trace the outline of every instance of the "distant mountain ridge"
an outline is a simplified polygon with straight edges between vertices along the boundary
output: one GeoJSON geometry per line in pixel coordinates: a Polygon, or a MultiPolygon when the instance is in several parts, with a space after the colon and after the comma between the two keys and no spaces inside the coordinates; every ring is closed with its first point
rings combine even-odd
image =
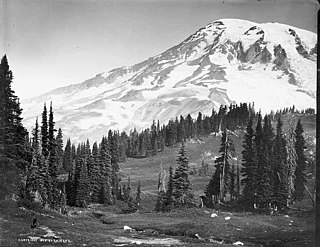
{"type": "Polygon", "coordinates": [[[24,112],[24,124],[30,128],[34,125],[36,116],[41,114],[44,102],[53,102],[56,125],[62,128],[65,136],[77,141],[82,141],[88,138],[92,140],[98,140],[106,133],[109,128],[122,130],[149,127],[153,119],[166,123],[170,118],[188,114],[197,115],[199,111],[210,115],[212,108],[217,108],[222,104],[246,102],[254,102],[256,110],[260,109],[264,112],[294,105],[298,108],[316,107],[316,45],[317,39],[314,33],[279,23],[266,23],[260,24],[248,21],[235,19],[222,19],[213,22],[202,28],[177,45],[158,55],[132,66],[119,68],[98,75],[81,83],[55,89],[38,97],[28,99],[21,101],[24,112]]]}

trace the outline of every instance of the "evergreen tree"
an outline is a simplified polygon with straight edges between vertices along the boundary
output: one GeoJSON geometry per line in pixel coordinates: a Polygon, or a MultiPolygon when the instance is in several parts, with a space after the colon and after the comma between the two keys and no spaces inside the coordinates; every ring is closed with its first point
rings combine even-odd
{"type": "Polygon", "coordinates": [[[40,140],[39,131],[38,118],[36,118],[35,128],[34,128],[32,133],[33,137],[32,138],[32,150],[38,152],[40,152],[40,140]]]}
{"type": "Polygon", "coordinates": [[[224,131],[222,135],[221,142],[221,146],[219,150],[220,155],[215,161],[216,164],[215,167],[216,168],[214,178],[219,177],[220,179],[220,187],[219,185],[220,193],[220,200],[224,202],[225,198],[226,192],[230,192],[230,177],[231,175],[230,164],[229,162],[233,155],[235,151],[234,146],[232,141],[228,136],[228,135],[227,131],[224,131]]]}
{"type": "Polygon", "coordinates": [[[182,115],[180,117],[180,122],[178,123],[177,134],[177,142],[185,142],[186,140],[185,125],[185,121],[182,115]]]}
{"type": "Polygon", "coordinates": [[[111,186],[112,181],[111,180],[111,158],[107,139],[104,136],[102,139],[99,155],[100,166],[101,172],[101,194],[102,202],[104,203],[111,204],[113,203],[112,199],[113,199],[112,195],[111,186]]]}
{"type": "Polygon", "coordinates": [[[58,173],[62,173],[64,171],[63,168],[63,158],[64,154],[63,149],[63,136],[61,128],[59,128],[58,131],[56,138],[56,149],[55,153],[56,155],[57,169],[58,173]]]}
{"type": "Polygon", "coordinates": [[[73,166],[72,148],[70,139],[68,139],[64,150],[63,157],[63,167],[66,172],[72,172],[73,166]]]}
{"type": "Polygon", "coordinates": [[[119,159],[119,137],[117,133],[118,132],[113,132],[113,134],[111,130],[108,133],[108,141],[110,153],[111,161],[112,168],[113,166],[115,170],[117,173],[119,170],[119,165],[118,167],[119,159]]]}
{"type": "Polygon", "coordinates": [[[8,61],[6,55],[4,55],[1,60],[0,67],[0,162],[3,167],[6,165],[12,166],[9,168],[11,169],[15,167],[10,165],[14,165],[22,170],[20,171],[24,171],[27,165],[25,158],[26,153],[25,144],[27,132],[22,124],[22,116],[21,118],[22,110],[20,107],[19,99],[15,94],[11,87],[13,76],[12,72],[9,67],[8,61]]]}
{"type": "Polygon", "coordinates": [[[34,150],[33,152],[31,165],[27,175],[26,184],[26,194],[27,198],[31,201],[35,201],[36,199],[36,194],[40,195],[41,197],[41,202],[44,206],[47,200],[47,193],[46,188],[44,182],[43,169],[41,169],[44,161],[43,162],[43,157],[38,151],[34,150]]]}
{"type": "Polygon", "coordinates": [[[101,183],[100,181],[102,180],[101,175],[101,169],[99,157],[99,154],[98,145],[96,141],[93,145],[92,150],[92,169],[90,179],[90,186],[92,193],[92,198],[91,198],[93,203],[98,203],[99,201],[99,197],[101,189],[101,183]]]}
{"type": "Polygon", "coordinates": [[[174,147],[175,143],[176,143],[177,133],[177,128],[176,124],[173,120],[169,120],[169,122],[167,128],[167,138],[166,136],[167,145],[170,146],[174,147]]]}
{"type": "Polygon", "coordinates": [[[270,209],[269,205],[271,204],[272,200],[272,188],[273,190],[272,183],[272,170],[269,153],[266,145],[264,145],[259,157],[258,158],[259,162],[258,167],[259,174],[260,173],[257,185],[257,208],[260,210],[265,211],[270,209]]]}
{"type": "Polygon", "coordinates": [[[253,121],[252,116],[247,124],[246,133],[244,139],[242,155],[243,155],[242,162],[242,169],[241,171],[244,178],[241,181],[244,186],[243,193],[243,198],[247,208],[253,209],[254,205],[256,201],[258,174],[258,169],[256,149],[254,137],[254,131],[252,127],[253,121]]]}
{"type": "Polygon", "coordinates": [[[270,156],[271,156],[272,151],[273,147],[274,133],[271,122],[271,119],[270,119],[267,114],[264,118],[263,133],[262,137],[263,139],[263,143],[266,147],[270,156]]]}
{"type": "Polygon", "coordinates": [[[217,132],[218,130],[218,117],[216,112],[214,108],[213,107],[212,112],[210,119],[210,132],[217,132]]]}
{"type": "Polygon", "coordinates": [[[50,176],[51,184],[52,182],[52,187],[47,190],[51,190],[52,196],[51,207],[55,207],[58,203],[58,199],[57,180],[57,175],[58,169],[56,153],[56,142],[54,134],[55,130],[54,125],[55,123],[53,117],[52,103],[51,101],[49,113],[48,128],[48,175],[50,176]]]}
{"type": "Polygon", "coordinates": [[[286,141],[282,133],[282,128],[283,124],[279,116],[276,129],[276,136],[274,142],[274,154],[273,171],[274,175],[273,188],[273,197],[274,203],[273,203],[276,207],[280,209],[286,206],[288,197],[287,176],[288,171],[287,168],[287,160],[286,145],[286,141]]]}
{"type": "Polygon", "coordinates": [[[91,175],[93,163],[92,159],[90,143],[88,139],[87,140],[85,144],[85,146],[84,157],[87,165],[88,171],[88,176],[90,177],[91,175]]]}
{"type": "Polygon", "coordinates": [[[296,138],[295,145],[295,149],[297,157],[296,163],[297,165],[295,172],[295,178],[296,176],[295,183],[295,198],[296,200],[300,200],[303,198],[303,194],[305,189],[306,178],[304,172],[306,164],[306,158],[304,152],[305,148],[306,149],[304,136],[303,135],[304,130],[301,121],[300,117],[299,119],[296,126],[295,133],[295,140],[296,138]]]}
{"type": "Polygon", "coordinates": [[[216,169],[217,170],[213,173],[209,182],[205,189],[204,194],[205,192],[206,201],[204,202],[207,207],[213,207],[214,203],[217,203],[220,195],[220,171],[216,169]],[[211,197],[214,197],[214,201],[213,203],[213,198],[211,197]]]}
{"type": "Polygon", "coordinates": [[[190,180],[189,179],[189,164],[188,166],[189,161],[186,155],[186,153],[184,143],[182,143],[181,149],[180,149],[177,161],[178,166],[173,177],[173,194],[174,202],[176,206],[181,206],[187,204],[191,204],[191,201],[193,197],[192,189],[190,180]]]}
{"type": "Polygon", "coordinates": [[[84,159],[80,157],[79,161],[81,169],[80,173],[79,178],[76,189],[76,196],[75,205],[79,207],[87,207],[89,200],[89,184],[88,177],[87,164],[86,164],[84,159]]]}
{"type": "Polygon", "coordinates": [[[44,181],[41,175],[40,167],[42,166],[41,162],[43,162],[43,160],[41,156],[39,140],[39,132],[38,119],[36,119],[36,122],[35,127],[33,131],[32,144],[32,159],[30,168],[28,171],[26,182],[26,194],[27,198],[31,201],[34,201],[36,198],[36,193],[40,194],[42,198],[40,199],[45,199],[46,197],[46,193],[44,185],[44,181]]]}
{"type": "MultiPolygon", "coordinates": [[[[39,167],[39,169],[45,190],[46,190],[44,193],[43,198],[45,198],[43,201],[45,205],[49,205],[53,207],[54,206],[55,196],[55,185],[53,180],[52,173],[53,170],[49,162],[54,160],[50,158],[50,151],[55,152],[52,150],[50,150],[49,135],[48,127],[47,112],[46,104],[44,104],[44,108],[42,113],[41,132],[41,158],[40,156],[41,163],[39,167]]],[[[51,139],[52,137],[53,139],[53,134],[51,132],[51,139]]],[[[52,139],[50,140],[53,141],[52,139]]]]}
{"type": "Polygon", "coordinates": [[[188,137],[189,139],[194,137],[195,135],[193,125],[193,120],[190,114],[188,114],[186,118],[186,122],[185,120],[186,125],[185,130],[187,139],[188,137]]]}
{"type": "Polygon", "coordinates": [[[203,135],[203,128],[202,113],[200,112],[199,111],[198,116],[196,121],[197,127],[197,135],[199,136],[203,135]]]}
{"type": "Polygon", "coordinates": [[[156,154],[158,150],[158,134],[156,124],[154,120],[153,121],[153,122],[151,126],[151,145],[152,155],[156,155],[156,154]]]}
{"type": "Polygon", "coordinates": [[[254,207],[260,210],[268,210],[269,205],[272,201],[272,197],[273,185],[272,181],[273,177],[273,173],[271,165],[272,163],[272,156],[271,152],[272,144],[272,139],[271,139],[273,135],[270,130],[271,126],[269,122],[268,118],[265,118],[264,124],[264,128],[262,128],[262,118],[260,112],[258,115],[258,120],[256,128],[255,138],[256,154],[257,152],[258,173],[257,180],[258,182],[256,186],[256,196],[257,202],[254,207]]]}
{"type": "Polygon", "coordinates": [[[114,203],[113,200],[112,194],[111,187],[110,177],[108,176],[103,178],[103,181],[101,185],[101,195],[100,200],[102,204],[111,205],[114,203]]]}
{"type": "Polygon", "coordinates": [[[48,129],[47,112],[46,104],[44,104],[44,106],[42,114],[41,134],[41,138],[42,142],[41,141],[42,147],[42,155],[46,158],[48,157],[49,153],[49,142],[48,129]]]}

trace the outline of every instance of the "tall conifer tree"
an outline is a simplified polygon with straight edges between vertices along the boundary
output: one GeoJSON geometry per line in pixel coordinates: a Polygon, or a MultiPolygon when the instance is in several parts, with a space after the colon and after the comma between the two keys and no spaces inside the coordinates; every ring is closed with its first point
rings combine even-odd
{"type": "Polygon", "coordinates": [[[258,175],[258,167],[256,153],[256,149],[254,137],[254,131],[252,126],[253,122],[252,116],[247,125],[246,133],[244,137],[243,149],[242,154],[243,155],[242,164],[243,167],[241,171],[244,178],[241,181],[244,186],[243,193],[244,202],[249,209],[253,209],[256,202],[256,194],[258,175]]]}
{"type": "Polygon", "coordinates": [[[42,114],[41,132],[41,137],[42,153],[45,158],[47,158],[49,154],[49,144],[48,129],[47,112],[46,104],[44,104],[44,106],[42,114]]]}
{"type": "Polygon", "coordinates": [[[103,136],[102,140],[99,153],[99,158],[101,170],[101,195],[102,203],[107,204],[112,204],[113,202],[112,198],[113,199],[112,195],[111,186],[112,181],[111,180],[111,169],[112,171],[111,163],[111,159],[109,147],[107,138],[103,136]]]}
{"type": "Polygon", "coordinates": [[[297,157],[297,162],[296,160],[297,166],[295,172],[295,178],[296,176],[295,185],[295,198],[296,200],[300,200],[303,198],[303,194],[305,189],[306,178],[304,172],[306,164],[306,158],[304,152],[305,148],[306,148],[305,144],[305,140],[303,134],[304,130],[301,121],[300,117],[299,119],[296,126],[295,133],[295,140],[296,138],[295,145],[295,149],[297,157]]]}
{"type": "Polygon", "coordinates": [[[286,141],[282,133],[282,128],[283,124],[279,116],[277,123],[276,132],[276,136],[274,141],[273,174],[274,178],[273,187],[273,195],[274,205],[278,207],[279,209],[285,207],[287,203],[288,197],[288,184],[287,179],[288,181],[287,173],[288,175],[287,162],[286,141]]]}
{"type": "Polygon", "coordinates": [[[220,187],[219,185],[220,193],[220,201],[224,201],[226,193],[226,192],[230,192],[230,177],[231,173],[230,166],[230,159],[232,159],[235,149],[232,141],[228,136],[228,134],[226,130],[225,130],[222,135],[221,142],[221,146],[219,150],[220,155],[215,161],[216,164],[215,167],[216,168],[215,173],[217,173],[214,177],[216,176],[220,178],[220,187]]]}
{"type": "Polygon", "coordinates": [[[177,169],[175,171],[173,178],[173,194],[174,202],[176,206],[180,206],[186,204],[190,204],[193,197],[192,188],[191,183],[189,179],[189,164],[188,166],[189,161],[187,155],[186,156],[185,146],[183,142],[180,150],[177,161],[178,165],[177,169]]]}
{"type": "Polygon", "coordinates": [[[22,116],[21,118],[22,110],[20,107],[19,99],[15,94],[11,87],[13,76],[12,72],[9,67],[8,61],[6,55],[4,55],[1,60],[0,67],[0,161],[2,165],[6,164],[10,165],[14,164],[17,167],[25,170],[27,163],[24,158],[26,150],[25,149],[25,144],[27,132],[22,124],[22,116]]]}

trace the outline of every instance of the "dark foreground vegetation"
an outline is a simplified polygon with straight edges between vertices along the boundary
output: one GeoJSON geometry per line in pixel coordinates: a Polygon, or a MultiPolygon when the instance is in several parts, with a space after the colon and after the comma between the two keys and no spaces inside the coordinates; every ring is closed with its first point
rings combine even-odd
{"type": "Polygon", "coordinates": [[[90,144],[89,140],[76,146],[69,140],[63,146],[63,134],[61,129],[56,130],[52,103],[48,112],[45,104],[40,125],[36,119],[34,130],[30,136],[22,124],[20,101],[11,88],[12,75],[5,55],[0,64],[0,109],[1,213],[1,225],[3,234],[0,239],[0,244],[11,246],[28,244],[43,245],[50,243],[75,246],[85,244],[95,246],[110,244],[146,244],[181,245],[190,244],[202,246],[209,245],[230,245],[240,242],[248,246],[290,246],[313,245],[313,210],[315,206],[315,144],[314,140],[315,120],[314,110],[299,111],[292,107],[263,116],[259,112],[255,112],[253,104],[221,106],[218,112],[212,111],[211,116],[203,116],[200,112],[196,119],[181,116],[161,126],[154,121],[149,129],[121,133],[109,130],[99,143],[90,144]],[[308,130],[304,131],[303,122],[308,130]]]}

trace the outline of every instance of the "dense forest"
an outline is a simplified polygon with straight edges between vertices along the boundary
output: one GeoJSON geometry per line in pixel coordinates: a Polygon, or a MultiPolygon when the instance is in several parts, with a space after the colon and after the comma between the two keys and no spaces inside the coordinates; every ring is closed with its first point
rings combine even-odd
{"type": "Polygon", "coordinates": [[[212,135],[221,136],[221,143],[219,157],[215,159],[214,172],[210,175],[204,163],[201,172],[212,177],[203,191],[202,204],[210,208],[226,205],[236,205],[242,209],[251,211],[266,212],[283,209],[296,200],[301,200],[305,189],[306,177],[305,173],[306,163],[304,130],[300,118],[296,125],[284,130],[282,117],[291,114],[315,114],[313,109],[298,111],[294,106],[264,115],[255,111],[253,103],[232,104],[228,106],[221,106],[217,112],[213,109],[210,117],[199,113],[195,119],[190,115],[177,117],[162,125],[154,120],[150,127],[139,132],[135,128],[128,133],[110,130],[106,130],[106,135],[101,137],[101,141],[90,144],[89,139],[84,143],[75,144],[69,139],[63,144],[63,131],[55,125],[52,102],[49,107],[44,103],[41,120],[36,119],[34,128],[30,136],[22,124],[20,101],[11,88],[13,78],[6,56],[1,59],[0,72],[0,156],[2,169],[11,169],[17,171],[16,183],[19,190],[20,202],[25,206],[36,204],[65,213],[70,206],[86,207],[91,203],[114,205],[121,201],[125,203],[127,212],[133,212],[140,208],[141,200],[141,184],[132,189],[130,177],[123,181],[119,175],[119,164],[129,158],[143,158],[158,155],[166,148],[180,147],[175,170],[170,166],[168,182],[165,180],[164,171],[160,170],[158,184],[158,195],[156,199],[156,211],[169,211],[175,208],[200,206],[195,203],[190,176],[189,160],[184,144],[190,140],[212,135]],[[234,157],[235,149],[232,139],[232,132],[238,129],[245,129],[245,134],[243,139],[242,166],[235,166],[231,161],[234,157]],[[276,122],[276,129],[273,128],[272,122],[276,122]]]}

